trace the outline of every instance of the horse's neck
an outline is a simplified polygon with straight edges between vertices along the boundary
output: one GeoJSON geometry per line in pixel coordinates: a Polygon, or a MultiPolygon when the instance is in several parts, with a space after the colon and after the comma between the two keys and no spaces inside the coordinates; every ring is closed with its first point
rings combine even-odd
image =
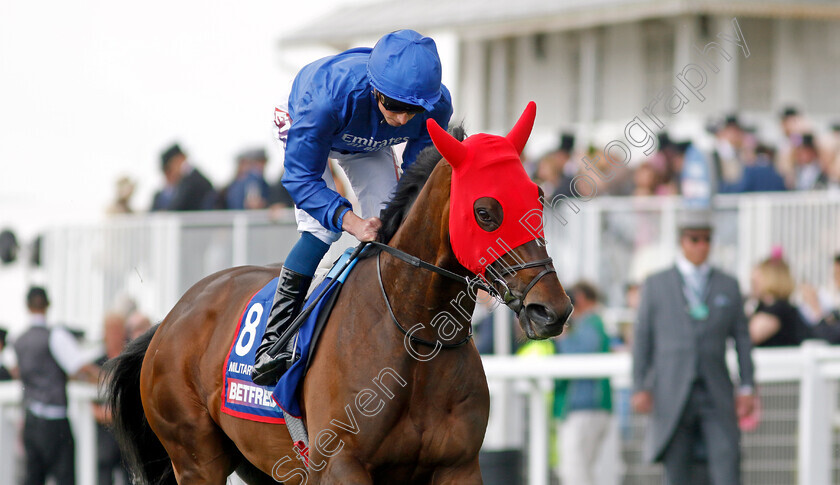
{"type": "Polygon", "coordinates": [[[389,243],[389,245],[407,252],[424,260],[449,269],[456,269],[460,267],[452,251],[449,241],[448,214],[449,210],[449,189],[451,182],[451,167],[442,161],[432,172],[401,225],[389,243]]]}
{"type": "MultiPolygon", "coordinates": [[[[433,171],[399,229],[388,244],[442,268],[467,276],[467,270],[459,264],[452,250],[449,238],[449,204],[451,180],[451,168],[448,163],[441,162],[433,171]]],[[[409,266],[395,258],[389,257],[382,264],[383,278],[389,279],[389,285],[402,292],[414,290],[414,294],[421,297],[423,301],[413,301],[415,307],[433,316],[448,307],[451,300],[458,297],[459,293],[466,292],[466,286],[434,272],[409,266]]],[[[464,312],[471,314],[475,303],[471,298],[461,298],[462,311],[451,308],[447,309],[462,323],[469,324],[469,317],[461,318],[464,312]]],[[[413,315],[421,319],[425,315],[413,315]]],[[[416,310],[408,309],[410,313],[416,310]]]]}

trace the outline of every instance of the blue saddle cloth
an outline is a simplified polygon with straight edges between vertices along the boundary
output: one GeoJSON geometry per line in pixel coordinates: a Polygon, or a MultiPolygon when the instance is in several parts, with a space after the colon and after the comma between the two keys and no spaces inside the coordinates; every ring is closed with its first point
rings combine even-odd
{"type": "Polygon", "coordinates": [[[238,327],[224,366],[224,384],[222,392],[221,411],[227,414],[249,420],[270,423],[285,423],[282,412],[271,397],[273,389],[269,386],[260,386],[253,383],[251,376],[256,350],[264,334],[278,279],[274,278],[251,298],[243,311],[238,323],[238,327]]]}
{"type": "Polygon", "coordinates": [[[339,281],[321,299],[301,327],[298,336],[298,347],[301,357],[284,375],[275,388],[254,384],[251,377],[256,351],[263,336],[276,290],[278,278],[274,278],[255,294],[245,307],[239,320],[237,330],[224,364],[224,385],[222,391],[221,412],[248,420],[271,423],[285,423],[282,410],[296,417],[301,415],[298,398],[300,385],[305,374],[308,362],[318,335],[318,323],[327,316],[338,294],[340,287],[355,264],[355,260],[339,277],[338,270],[349,258],[352,248],[342,255],[326,278],[311,294],[314,298],[338,276],[339,281]]]}
{"type": "MultiPolygon", "coordinates": [[[[281,378],[273,391],[273,400],[288,414],[298,418],[302,415],[299,402],[300,388],[307,369],[310,356],[314,349],[320,332],[316,335],[320,321],[328,316],[337,297],[341,287],[358,260],[354,260],[339,276],[338,272],[348,259],[355,248],[349,248],[334,264],[331,270],[326,277],[310,295],[310,300],[315,298],[336,279],[338,280],[317,303],[299,330],[297,346],[301,356],[287,371],[281,378]]],[[[308,308],[310,301],[305,302],[304,308],[308,308]]]]}

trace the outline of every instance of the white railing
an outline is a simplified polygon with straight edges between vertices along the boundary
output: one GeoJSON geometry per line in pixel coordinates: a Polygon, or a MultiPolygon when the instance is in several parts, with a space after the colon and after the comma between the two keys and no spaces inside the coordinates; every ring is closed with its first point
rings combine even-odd
{"type": "Polygon", "coordinates": [[[101,225],[72,226],[53,228],[46,233],[44,245],[44,266],[52,303],[51,319],[86,329],[94,338],[99,336],[103,314],[121,297],[129,297],[137,302],[140,309],[155,321],[163,318],[186,290],[203,277],[220,270],[235,266],[250,264],[264,265],[282,260],[297,239],[293,213],[283,212],[279,219],[269,219],[267,211],[226,212],[162,213],[113,217],[101,225]]]}
{"type": "MultiPolygon", "coordinates": [[[[582,278],[592,281],[602,289],[611,305],[620,306],[625,283],[640,283],[649,273],[672,264],[679,249],[676,226],[681,205],[680,197],[598,197],[590,202],[571,201],[558,204],[560,211],[546,213],[546,235],[550,255],[554,258],[561,283],[570,284],[582,278]]],[[[797,281],[819,286],[831,286],[832,257],[840,251],[840,192],[791,192],[717,196],[714,201],[715,215],[715,232],[711,257],[711,262],[736,276],[743,292],[749,290],[751,267],[769,255],[773,246],[781,246],[797,281]]]]}
{"type": "MultiPolygon", "coordinates": [[[[631,363],[629,354],[562,355],[543,357],[486,356],[482,359],[491,389],[491,419],[485,444],[494,437],[511,437],[511,428],[521,428],[527,423],[529,440],[507,447],[519,447],[523,445],[527,448],[527,484],[532,485],[547,485],[549,481],[549,442],[550,410],[546,408],[546,393],[553,390],[553,379],[610,378],[615,389],[623,389],[629,386],[631,363]],[[516,393],[525,394],[528,419],[505,403],[516,393]]],[[[778,473],[796,477],[798,485],[830,485],[834,468],[833,451],[836,444],[833,435],[838,425],[837,391],[840,378],[840,346],[829,346],[820,342],[808,341],[799,348],[757,349],[753,354],[759,388],[777,383],[799,383],[796,408],[782,410],[792,414],[798,425],[798,433],[795,438],[796,456],[787,469],[777,469],[778,473]]],[[[91,405],[97,397],[95,385],[72,382],[68,385],[69,414],[76,442],[77,482],[82,485],[96,484],[96,434],[91,405]]],[[[15,483],[14,478],[19,470],[20,445],[19,434],[22,421],[21,390],[18,382],[0,382],[0,483],[15,483]]],[[[735,354],[729,353],[729,364],[735,376],[737,368],[735,354]]],[[[765,414],[781,411],[765,407],[765,414]]],[[[231,483],[242,483],[235,477],[230,478],[231,483]]],[[[776,480],[771,483],[790,483],[776,480]]]]}
{"type": "MultiPolygon", "coordinates": [[[[75,441],[76,471],[76,482],[82,485],[92,485],[97,483],[97,463],[96,428],[91,405],[97,398],[97,389],[95,385],[71,381],[68,385],[68,415],[75,441]]],[[[0,382],[0,466],[0,483],[7,484],[17,483],[22,456],[21,432],[24,412],[21,405],[22,389],[19,381],[0,382]]]]}
{"type": "MultiPolygon", "coordinates": [[[[281,261],[298,238],[291,210],[282,214],[280,218],[272,221],[266,211],[176,213],[124,216],[109,219],[105,224],[54,228],[47,232],[44,247],[45,272],[53,303],[51,318],[87,329],[94,338],[98,338],[103,314],[121,294],[133,298],[153,320],[162,319],[181,295],[198,280],[218,270],[245,264],[267,264],[281,261]]],[[[546,213],[546,236],[561,282],[568,285],[584,277],[603,289],[610,306],[622,306],[624,284],[639,281],[652,271],[672,264],[677,251],[676,224],[680,201],[678,197],[598,197],[588,202],[574,201],[577,212],[566,202],[559,211],[546,213]]],[[[713,263],[735,274],[746,292],[752,265],[769,255],[772,245],[783,246],[798,281],[827,286],[831,281],[831,257],[840,250],[840,195],[826,192],[717,196],[713,263]]]]}
{"type": "MultiPolygon", "coordinates": [[[[809,341],[797,348],[757,349],[753,353],[759,391],[764,384],[799,382],[798,403],[796,413],[798,425],[796,465],[794,470],[777,470],[795,475],[799,485],[832,485],[834,439],[833,435],[838,425],[837,384],[840,379],[840,346],[829,346],[823,342],[809,341]]],[[[508,386],[509,391],[527,389],[528,416],[527,473],[529,485],[549,485],[549,452],[548,433],[550,422],[550,410],[546,409],[546,393],[553,391],[553,379],[610,378],[614,388],[629,388],[631,364],[630,354],[561,355],[544,357],[493,356],[484,358],[484,367],[492,390],[497,382],[520,383],[524,382],[528,385],[508,386]]],[[[491,420],[488,435],[508,434],[512,416],[495,417],[491,407],[491,420]]],[[[728,359],[733,376],[737,376],[737,364],[734,352],[730,352],[728,359]]],[[[493,404],[510,397],[493,395],[493,404]]]]}

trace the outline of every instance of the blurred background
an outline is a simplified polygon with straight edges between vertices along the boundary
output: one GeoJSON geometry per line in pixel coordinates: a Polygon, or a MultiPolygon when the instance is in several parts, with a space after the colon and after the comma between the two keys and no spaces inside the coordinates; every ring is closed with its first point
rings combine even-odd
{"type": "MultiPolygon", "coordinates": [[[[477,309],[476,334],[485,340],[494,406],[485,446],[485,465],[509,483],[556,483],[558,460],[549,403],[540,401],[556,378],[611,377],[614,396],[613,426],[604,446],[601,483],[660,484],[660,468],[641,463],[643,419],[628,410],[629,354],[639,286],[650,273],[671,266],[678,252],[676,221],[685,206],[710,206],[716,215],[711,261],[737,278],[745,297],[756,298],[754,267],[767,258],[785,261],[796,287],[788,297],[810,326],[824,324],[840,305],[840,76],[840,3],[822,0],[724,1],[687,2],[678,0],[519,1],[471,0],[255,2],[148,2],[136,6],[85,0],[76,2],[14,2],[3,6],[0,28],[0,325],[9,331],[9,342],[27,326],[25,296],[30,284],[45,285],[52,301],[49,319],[75,330],[92,353],[102,349],[107,317],[141,314],[153,323],[162,319],[182,294],[201,277],[236,264],[271,264],[287,253],[297,237],[289,201],[278,184],[283,160],[271,137],[272,112],[302,65],[355,46],[371,46],[386,32],[408,27],[435,38],[455,108],[453,120],[472,132],[506,133],[530,99],[538,104],[537,122],[523,157],[527,171],[546,193],[546,234],[560,279],[566,287],[583,280],[598,289],[597,307],[615,351],[588,361],[559,356],[520,366],[518,375],[501,372],[523,345],[508,311],[477,309]],[[214,186],[200,210],[152,209],[154,196],[166,183],[159,156],[175,142],[214,186]],[[267,188],[234,203],[225,192],[243,171],[258,172],[267,188]]],[[[840,359],[832,347],[807,342],[805,346],[755,351],[764,409],[762,422],[744,435],[745,483],[819,485],[840,482],[837,399],[840,359]]],[[[74,390],[80,483],[94,483],[96,453],[90,388],[74,390]]],[[[0,455],[8,481],[20,452],[17,442],[18,390],[0,386],[0,455]]]]}

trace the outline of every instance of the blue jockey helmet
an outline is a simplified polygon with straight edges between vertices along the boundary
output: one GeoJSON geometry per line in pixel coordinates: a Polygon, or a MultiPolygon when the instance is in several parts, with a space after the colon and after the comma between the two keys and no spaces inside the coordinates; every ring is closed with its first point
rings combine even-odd
{"type": "Polygon", "coordinates": [[[435,43],[431,38],[425,37],[412,30],[400,30],[388,34],[381,38],[373,48],[368,62],[367,69],[373,87],[387,97],[412,105],[418,105],[430,112],[441,95],[441,64],[435,43]]]}

